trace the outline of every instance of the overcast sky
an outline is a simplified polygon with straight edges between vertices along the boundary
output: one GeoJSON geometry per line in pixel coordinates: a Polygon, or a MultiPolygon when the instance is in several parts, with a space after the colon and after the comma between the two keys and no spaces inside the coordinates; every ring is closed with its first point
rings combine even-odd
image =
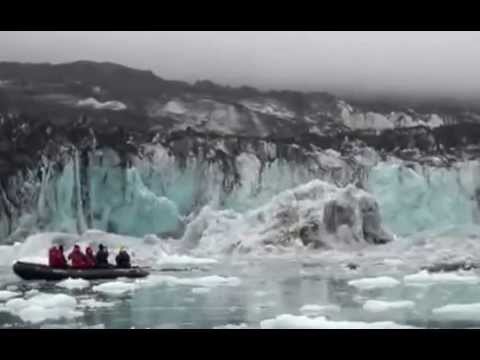
{"type": "Polygon", "coordinates": [[[111,61],[138,68],[152,70],[163,78],[191,81],[208,79],[221,84],[257,86],[263,89],[276,88],[303,90],[326,90],[334,93],[357,92],[393,92],[472,96],[477,98],[480,93],[480,32],[248,32],[11,32],[0,32],[0,60],[30,62],[67,62],[79,60],[111,61]]]}

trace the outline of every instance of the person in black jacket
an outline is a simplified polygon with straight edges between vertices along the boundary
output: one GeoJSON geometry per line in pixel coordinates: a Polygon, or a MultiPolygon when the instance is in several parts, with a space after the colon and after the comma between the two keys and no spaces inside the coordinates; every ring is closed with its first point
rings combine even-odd
{"type": "Polygon", "coordinates": [[[121,247],[119,252],[116,257],[116,264],[118,268],[130,268],[131,266],[130,261],[130,257],[124,247],[121,247]]]}
{"type": "Polygon", "coordinates": [[[108,255],[109,257],[108,249],[101,244],[100,244],[98,248],[98,250],[95,257],[96,263],[96,267],[101,268],[108,268],[112,266],[108,263],[108,255]]]}

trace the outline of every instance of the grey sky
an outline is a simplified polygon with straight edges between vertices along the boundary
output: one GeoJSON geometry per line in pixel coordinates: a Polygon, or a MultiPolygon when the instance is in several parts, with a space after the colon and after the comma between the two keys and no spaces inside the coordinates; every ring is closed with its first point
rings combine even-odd
{"type": "Polygon", "coordinates": [[[273,88],[304,90],[324,90],[339,94],[347,91],[364,92],[397,92],[451,95],[468,95],[476,97],[480,94],[480,32],[222,32],[0,32],[0,60],[31,62],[65,62],[79,60],[113,61],[137,68],[150,69],[163,78],[192,81],[207,79],[223,84],[256,86],[264,89],[273,88]]]}

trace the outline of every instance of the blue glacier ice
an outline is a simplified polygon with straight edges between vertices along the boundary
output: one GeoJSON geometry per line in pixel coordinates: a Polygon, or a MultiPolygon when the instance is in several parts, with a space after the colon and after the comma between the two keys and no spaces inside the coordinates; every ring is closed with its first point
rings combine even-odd
{"type": "Polygon", "coordinates": [[[378,163],[369,173],[368,189],[377,199],[384,220],[391,230],[400,235],[409,235],[421,231],[437,229],[447,226],[474,224],[478,223],[478,214],[476,196],[480,183],[479,171],[480,167],[478,162],[470,162],[460,163],[450,168],[422,167],[418,165],[412,168],[400,163],[378,163]]]}

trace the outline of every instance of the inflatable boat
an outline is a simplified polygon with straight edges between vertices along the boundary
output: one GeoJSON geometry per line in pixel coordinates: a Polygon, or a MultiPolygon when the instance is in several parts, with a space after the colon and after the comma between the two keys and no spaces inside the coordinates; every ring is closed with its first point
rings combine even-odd
{"type": "Polygon", "coordinates": [[[25,280],[61,280],[69,278],[80,278],[89,280],[100,279],[111,279],[123,277],[130,278],[140,278],[148,276],[150,274],[146,269],[138,267],[134,267],[126,269],[116,268],[115,267],[107,268],[77,269],[68,268],[66,269],[60,269],[52,268],[46,265],[22,262],[16,262],[13,266],[13,270],[16,275],[25,280]]]}

